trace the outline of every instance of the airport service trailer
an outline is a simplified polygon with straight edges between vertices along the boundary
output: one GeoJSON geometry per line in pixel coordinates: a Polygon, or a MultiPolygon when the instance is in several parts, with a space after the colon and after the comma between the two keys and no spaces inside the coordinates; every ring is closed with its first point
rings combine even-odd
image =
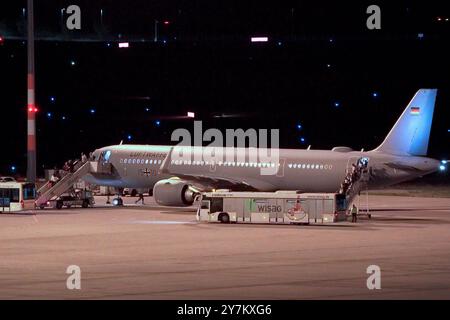
{"type": "Polygon", "coordinates": [[[201,199],[197,212],[197,220],[211,222],[221,222],[225,223],[232,222],[259,223],[288,224],[331,223],[346,220],[346,203],[345,196],[339,194],[329,193],[300,193],[296,191],[256,192],[244,192],[216,191],[212,192],[203,193],[201,199]]]}

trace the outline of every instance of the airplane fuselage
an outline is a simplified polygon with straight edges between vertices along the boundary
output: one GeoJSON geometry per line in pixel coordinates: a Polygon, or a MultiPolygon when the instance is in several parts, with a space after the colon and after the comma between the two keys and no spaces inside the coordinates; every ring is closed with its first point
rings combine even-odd
{"type": "MultiPolygon", "coordinates": [[[[210,162],[206,161],[196,161],[194,156],[190,161],[171,161],[166,164],[166,173],[161,168],[170,153],[172,146],[138,145],[117,145],[98,149],[95,153],[97,159],[102,155],[108,154],[106,161],[111,164],[113,171],[112,175],[91,174],[83,178],[88,182],[96,184],[122,188],[145,188],[152,189],[155,183],[163,179],[187,175],[207,179],[218,183],[207,186],[211,188],[228,187],[223,181],[238,182],[260,191],[293,190],[300,190],[304,192],[337,192],[347,173],[359,158],[368,158],[368,171],[370,178],[367,187],[371,189],[382,187],[413,179],[435,171],[439,164],[437,160],[425,157],[406,156],[397,156],[377,151],[359,152],[355,151],[343,152],[324,150],[311,150],[279,149],[278,161],[273,164],[255,160],[210,162]],[[261,169],[269,165],[276,166],[275,174],[263,175],[261,169]]],[[[200,147],[197,152],[202,152],[200,147]]]]}

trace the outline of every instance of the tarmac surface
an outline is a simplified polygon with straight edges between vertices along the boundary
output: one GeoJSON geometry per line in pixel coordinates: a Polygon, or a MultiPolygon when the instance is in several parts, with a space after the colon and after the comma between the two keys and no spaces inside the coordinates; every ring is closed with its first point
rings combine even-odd
{"type": "Polygon", "coordinates": [[[409,197],[371,196],[369,200],[373,218],[361,217],[356,224],[346,222],[325,226],[303,226],[196,223],[194,208],[165,208],[156,206],[147,196],[148,205],[135,205],[133,198],[125,198],[126,207],[116,208],[105,205],[105,197],[96,197],[97,207],[90,209],[77,208],[58,210],[48,210],[15,214],[0,214],[0,299],[450,299],[450,199],[409,197]],[[366,283],[369,276],[366,272],[369,265],[378,265],[381,271],[381,290],[368,290],[366,283]],[[66,271],[71,264],[81,268],[81,290],[68,290],[66,284],[69,275],[66,271]]]}

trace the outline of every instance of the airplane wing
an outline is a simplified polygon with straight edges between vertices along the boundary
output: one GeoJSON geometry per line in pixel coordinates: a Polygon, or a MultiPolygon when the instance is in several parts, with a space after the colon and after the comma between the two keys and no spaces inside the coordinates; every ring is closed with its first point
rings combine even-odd
{"type": "Polygon", "coordinates": [[[184,173],[182,173],[170,170],[169,165],[171,161],[171,157],[174,147],[171,148],[167,156],[162,163],[159,169],[160,173],[165,174],[172,175],[188,182],[193,183],[191,184],[200,190],[225,189],[242,190],[251,190],[255,192],[256,188],[245,182],[240,179],[234,179],[230,177],[223,177],[211,175],[195,175],[184,173]]]}

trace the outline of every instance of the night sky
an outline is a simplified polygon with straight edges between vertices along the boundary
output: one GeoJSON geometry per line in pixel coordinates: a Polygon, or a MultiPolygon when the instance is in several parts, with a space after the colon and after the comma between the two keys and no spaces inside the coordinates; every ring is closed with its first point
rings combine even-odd
{"type": "MultiPolygon", "coordinates": [[[[203,120],[203,128],[280,128],[280,147],[324,149],[345,145],[353,148],[369,150],[380,144],[418,88],[439,88],[428,155],[440,159],[450,159],[450,11],[445,11],[444,1],[417,1],[363,2],[348,5],[343,1],[153,1],[74,1],[35,1],[37,38],[36,51],[37,128],[38,168],[50,168],[99,147],[120,142],[146,144],[171,144],[170,137],[172,130],[181,127],[193,129],[192,119],[180,119],[189,111],[195,112],[197,120],[203,120]],[[61,8],[77,3],[82,9],[82,31],[68,31],[61,27],[61,8]],[[366,29],[366,9],[370,3],[381,6],[382,30],[366,29]],[[268,36],[268,43],[250,43],[250,36],[268,36]],[[154,42],[154,19],[160,21],[158,42],[154,42]],[[118,41],[130,41],[130,48],[118,49],[118,41]]],[[[26,64],[25,21],[22,9],[26,7],[26,1],[3,1],[0,5],[0,28],[1,122],[0,129],[2,140],[0,163],[0,174],[26,174],[26,64]]]]}

